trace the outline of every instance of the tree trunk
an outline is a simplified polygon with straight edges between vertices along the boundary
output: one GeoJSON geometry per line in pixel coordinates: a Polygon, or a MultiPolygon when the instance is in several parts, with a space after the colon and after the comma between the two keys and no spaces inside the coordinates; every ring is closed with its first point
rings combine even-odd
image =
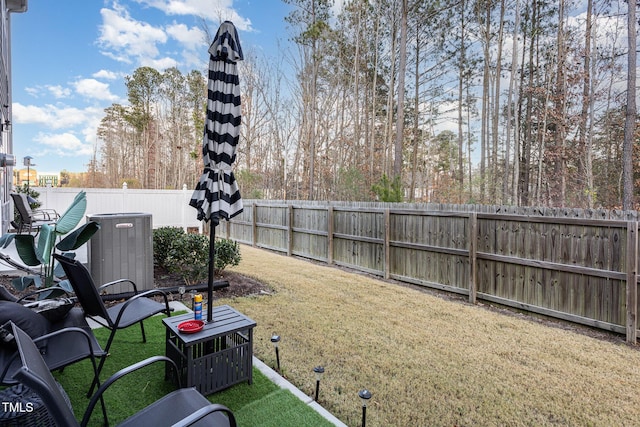
{"type": "MultiPolygon", "coordinates": [[[[496,202],[498,198],[499,190],[498,150],[499,142],[499,119],[501,110],[500,95],[502,76],[501,77],[504,28],[505,0],[501,0],[500,7],[500,13],[498,35],[497,42],[495,82],[494,95],[494,101],[492,123],[492,151],[491,155],[492,161],[491,178],[491,189],[490,196],[492,201],[496,202]]],[[[503,176],[507,176],[505,169],[503,176]]],[[[503,182],[508,181],[503,179],[503,182]]]]}
{"type": "Polygon", "coordinates": [[[515,86],[517,82],[518,58],[518,38],[520,11],[519,10],[519,0],[516,0],[515,9],[515,22],[512,37],[512,60],[510,74],[509,87],[507,101],[507,114],[505,150],[504,175],[503,186],[503,203],[517,203],[518,199],[516,193],[517,189],[517,185],[512,185],[514,193],[509,201],[509,181],[515,183],[519,173],[519,162],[518,155],[519,151],[518,138],[518,118],[517,114],[518,110],[516,107],[518,103],[514,98],[519,93],[515,86]],[[510,147],[511,147],[510,138],[512,134],[511,126],[512,120],[514,124],[514,150],[513,175],[509,175],[510,147]],[[512,119],[512,112],[516,115],[512,119]]]}
{"type": "Polygon", "coordinates": [[[407,19],[408,10],[407,0],[402,0],[400,35],[398,81],[397,90],[398,94],[397,103],[396,130],[395,144],[394,163],[393,171],[394,173],[394,179],[402,179],[403,146],[404,136],[404,110],[405,82],[407,55],[407,28],[408,24],[407,19]]]}
{"type": "Polygon", "coordinates": [[[589,178],[592,173],[590,165],[591,165],[590,152],[586,149],[587,129],[591,100],[590,68],[591,52],[592,24],[592,0],[588,0],[585,30],[585,38],[583,72],[583,82],[582,105],[578,130],[578,143],[577,149],[579,157],[577,179],[586,179],[578,188],[582,190],[578,200],[585,200],[581,205],[591,208],[593,204],[592,194],[593,190],[590,185],[592,178],[589,178]]]}
{"type": "Polygon", "coordinates": [[[463,130],[463,116],[462,112],[464,96],[464,91],[463,89],[465,77],[464,69],[466,62],[465,40],[466,23],[464,14],[466,5],[465,0],[460,1],[461,21],[460,29],[461,33],[460,40],[460,44],[458,86],[458,126],[458,149],[457,162],[458,166],[456,176],[458,183],[458,193],[457,202],[460,203],[462,198],[464,176],[463,167],[463,147],[464,143],[463,130]]]}
{"type": "Polygon", "coordinates": [[[637,113],[636,108],[636,50],[637,46],[636,37],[636,1],[629,1],[627,22],[628,28],[628,52],[627,85],[627,99],[625,123],[624,129],[623,168],[623,209],[628,210],[633,209],[634,203],[633,191],[634,187],[633,182],[633,148],[635,136],[635,125],[637,113]]]}

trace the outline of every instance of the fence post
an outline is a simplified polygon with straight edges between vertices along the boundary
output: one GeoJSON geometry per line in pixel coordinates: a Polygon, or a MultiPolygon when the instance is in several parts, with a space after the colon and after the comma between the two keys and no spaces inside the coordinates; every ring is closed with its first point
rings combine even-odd
{"type": "Polygon", "coordinates": [[[287,240],[288,240],[287,245],[287,256],[292,256],[293,238],[293,224],[294,220],[293,215],[293,206],[292,204],[288,204],[287,208],[288,212],[288,224],[287,235],[288,233],[287,240]]]}
{"type": "Polygon", "coordinates": [[[122,183],[122,204],[120,212],[124,213],[127,205],[127,193],[128,185],[126,181],[122,183]]]}
{"type": "Polygon", "coordinates": [[[252,246],[255,247],[257,246],[257,204],[254,202],[252,206],[252,246]]]}
{"type": "Polygon", "coordinates": [[[477,298],[477,261],[476,257],[477,247],[477,212],[472,212],[469,216],[469,234],[468,238],[469,250],[469,274],[470,272],[469,281],[469,302],[475,305],[477,298]]]}
{"type": "Polygon", "coordinates": [[[390,209],[385,207],[384,214],[384,265],[383,269],[384,273],[384,278],[389,280],[390,274],[390,247],[389,243],[390,237],[390,209]]]}
{"type": "Polygon", "coordinates": [[[186,216],[186,210],[189,205],[190,197],[187,201],[187,185],[183,183],[182,190],[182,194],[181,213],[181,226],[185,232],[187,231],[186,216]]]}
{"type": "Polygon", "coordinates": [[[637,338],[637,261],[638,239],[637,233],[638,229],[638,222],[630,220],[627,224],[627,250],[626,258],[627,266],[626,289],[626,319],[626,341],[631,344],[636,344],[637,338]]]}
{"type": "Polygon", "coordinates": [[[333,264],[333,247],[334,239],[333,241],[334,227],[334,209],[332,205],[328,206],[327,221],[327,250],[328,264],[331,265],[333,264]]]}

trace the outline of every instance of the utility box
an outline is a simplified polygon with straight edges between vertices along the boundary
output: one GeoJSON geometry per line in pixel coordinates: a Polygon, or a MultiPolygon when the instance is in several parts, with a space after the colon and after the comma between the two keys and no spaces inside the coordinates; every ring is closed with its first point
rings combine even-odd
{"type": "MultiPolygon", "coordinates": [[[[136,284],[138,291],[154,289],[152,215],[147,213],[107,213],[103,214],[88,215],[86,219],[100,223],[100,230],[91,238],[87,253],[88,265],[96,286],[120,279],[130,279],[136,284]]],[[[133,291],[129,282],[108,287],[105,292],[111,294],[133,291]]]]}

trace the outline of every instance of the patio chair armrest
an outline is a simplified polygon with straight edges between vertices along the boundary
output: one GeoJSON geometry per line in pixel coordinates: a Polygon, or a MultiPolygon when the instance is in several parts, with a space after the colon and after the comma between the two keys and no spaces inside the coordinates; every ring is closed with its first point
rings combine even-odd
{"type": "Polygon", "coordinates": [[[81,424],[82,426],[86,426],[96,405],[100,400],[104,392],[115,382],[125,376],[140,369],[157,362],[163,362],[168,363],[173,368],[179,383],[178,385],[179,389],[181,386],[179,378],[177,364],[172,360],[165,356],[153,356],[119,370],[106,380],[98,389],[91,399],[83,417],[81,424]]]}
{"type": "Polygon", "coordinates": [[[138,292],[135,282],[130,279],[119,279],[117,280],[108,282],[98,287],[98,292],[102,291],[102,290],[114,285],[124,283],[130,283],[133,290],[134,294],[137,294],[138,292]]]}
{"type": "Polygon", "coordinates": [[[150,296],[159,295],[163,296],[165,300],[168,300],[167,294],[165,291],[158,289],[151,289],[142,292],[133,296],[132,298],[148,297],[150,296]]]}
{"type": "Polygon", "coordinates": [[[49,221],[59,219],[60,215],[53,209],[38,209],[32,211],[32,216],[33,214],[34,219],[41,219],[49,221]],[[39,216],[42,218],[37,218],[35,217],[39,216]]]}
{"type": "Polygon", "coordinates": [[[189,426],[197,422],[208,415],[214,412],[224,412],[227,416],[229,420],[229,427],[235,427],[237,426],[235,418],[231,410],[225,406],[220,404],[212,404],[198,410],[187,417],[172,425],[172,427],[182,427],[189,426]]]}
{"type": "Polygon", "coordinates": [[[65,289],[59,286],[53,286],[45,288],[36,290],[24,295],[17,300],[16,302],[20,303],[21,304],[25,304],[25,300],[32,296],[37,295],[41,293],[48,292],[55,290],[58,290],[63,292],[66,297],[70,297],[70,296],[69,292],[65,289]]]}
{"type": "Polygon", "coordinates": [[[95,356],[102,357],[105,353],[101,348],[99,353],[94,354],[93,349],[93,342],[95,341],[88,332],[80,327],[74,326],[70,326],[49,333],[41,336],[34,339],[34,343],[37,343],[41,341],[47,340],[56,336],[64,334],[75,333],[82,335],[86,342],[89,353],[95,356]]]}

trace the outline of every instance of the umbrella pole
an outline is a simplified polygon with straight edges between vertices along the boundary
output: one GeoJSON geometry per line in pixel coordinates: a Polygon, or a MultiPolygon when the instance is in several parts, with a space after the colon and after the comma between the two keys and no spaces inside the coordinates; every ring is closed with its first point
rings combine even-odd
{"type": "Polygon", "coordinates": [[[215,267],[215,229],[219,222],[217,218],[212,218],[210,225],[210,236],[209,255],[208,272],[207,301],[207,321],[208,323],[212,322],[213,289],[213,283],[215,267]]]}

